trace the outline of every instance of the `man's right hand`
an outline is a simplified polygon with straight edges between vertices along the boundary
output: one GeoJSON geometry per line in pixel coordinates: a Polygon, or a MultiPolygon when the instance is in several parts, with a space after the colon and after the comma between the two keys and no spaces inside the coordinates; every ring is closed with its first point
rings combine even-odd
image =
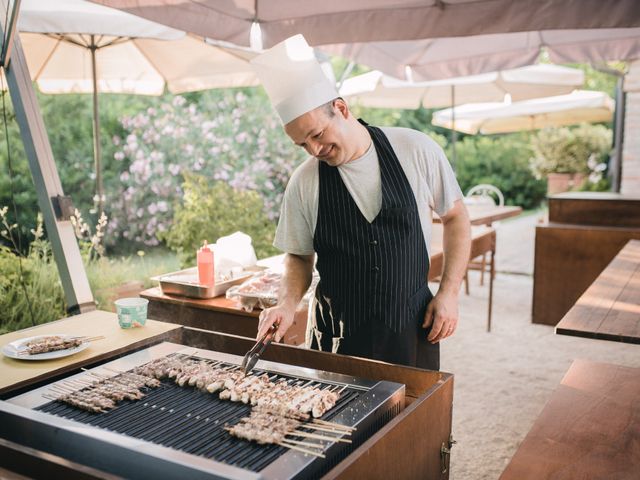
{"type": "Polygon", "coordinates": [[[264,310],[260,313],[257,338],[261,338],[269,329],[273,324],[278,323],[278,329],[274,337],[275,341],[280,341],[286,332],[293,323],[295,311],[301,299],[309,287],[312,277],[312,273],[315,255],[302,255],[286,254],[284,260],[284,272],[280,287],[278,305],[264,310]]]}
{"type": "Polygon", "coordinates": [[[289,308],[282,305],[278,305],[264,310],[260,313],[259,318],[258,331],[257,338],[261,338],[270,329],[273,324],[279,324],[274,338],[276,342],[280,341],[286,332],[291,326],[294,320],[295,308],[289,308]]]}

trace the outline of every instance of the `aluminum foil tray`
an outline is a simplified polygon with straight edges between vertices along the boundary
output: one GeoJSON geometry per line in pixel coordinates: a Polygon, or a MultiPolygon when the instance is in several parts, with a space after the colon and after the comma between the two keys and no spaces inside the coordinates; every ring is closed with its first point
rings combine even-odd
{"type": "Polygon", "coordinates": [[[213,298],[225,294],[230,287],[240,284],[258,272],[265,269],[262,267],[257,266],[245,269],[241,274],[229,280],[221,282],[217,282],[212,286],[203,285],[198,283],[198,276],[197,267],[190,268],[153,277],[152,280],[157,280],[161,289],[164,294],[172,295],[176,295],[202,299],[213,298]]]}

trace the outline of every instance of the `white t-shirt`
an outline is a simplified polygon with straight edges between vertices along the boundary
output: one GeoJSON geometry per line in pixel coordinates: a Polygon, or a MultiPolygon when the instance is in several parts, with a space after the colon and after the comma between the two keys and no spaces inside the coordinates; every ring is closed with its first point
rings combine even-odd
{"type": "MultiPolygon", "coordinates": [[[[440,216],[446,214],[453,206],[454,202],[463,196],[452,169],[441,147],[425,134],[412,129],[393,127],[381,127],[393,148],[415,196],[427,250],[430,249],[432,214],[433,210],[440,216]]],[[[275,247],[287,253],[302,255],[314,254],[313,241],[318,215],[319,189],[318,158],[310,157],[295,170],[286,188],[274,242],[275,247]]],[[[373,221],[381,209],[382,197],[380,169],[377,154],[372,142],[365,154],[358,158],[338,167],[341,178],[362,214],[369,222],[373,221]]]]}

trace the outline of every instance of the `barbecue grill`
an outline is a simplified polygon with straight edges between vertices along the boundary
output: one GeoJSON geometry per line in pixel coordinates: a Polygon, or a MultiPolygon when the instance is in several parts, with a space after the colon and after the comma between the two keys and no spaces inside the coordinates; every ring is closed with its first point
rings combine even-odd
{"type": "Polygon", "coordinates": [[[91,369],[42,386],[0,402],[0,419],[4,438],[29,447],[51,453],[100,470],[129,478],[174,478],[265,479],[319,478],[404,409],[405,385],[387,381],[371,381],[355,377],[268,361],[259,361],[255,373],[267,372],[272,378],[305,383],[321,388],[341,388],[341,395],[337,404],[321,418],[356,429],[351,436],[352,443],[325,442],[324,459],[275,445],[262,445],[232,437],[223,429],[249,414],[251,406],[238,402],[222,401],[217,396],[192,388],[179,387],[172,380],[164,380],[160,388],[149,390],[141,400],[122,402],[116,409],[103,413],[87,412],[47,398],[53,384],[103,373],[108,369],[127,371],[157,358],[172,355],[238,365],[243,360],[239,356],[164,342],[91,369]]]}

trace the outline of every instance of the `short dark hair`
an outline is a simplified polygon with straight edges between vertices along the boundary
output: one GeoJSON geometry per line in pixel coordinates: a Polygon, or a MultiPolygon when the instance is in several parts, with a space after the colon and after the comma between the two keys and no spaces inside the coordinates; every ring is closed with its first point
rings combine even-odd
{"type": "Polygon", "coordinates": [[[330,118],[336,115],[333,109],[334,104],[336,100],[340,100],[344,101],[345,100],[341,97],[337,97],[321,106],[322,107],[330,118]]]}

